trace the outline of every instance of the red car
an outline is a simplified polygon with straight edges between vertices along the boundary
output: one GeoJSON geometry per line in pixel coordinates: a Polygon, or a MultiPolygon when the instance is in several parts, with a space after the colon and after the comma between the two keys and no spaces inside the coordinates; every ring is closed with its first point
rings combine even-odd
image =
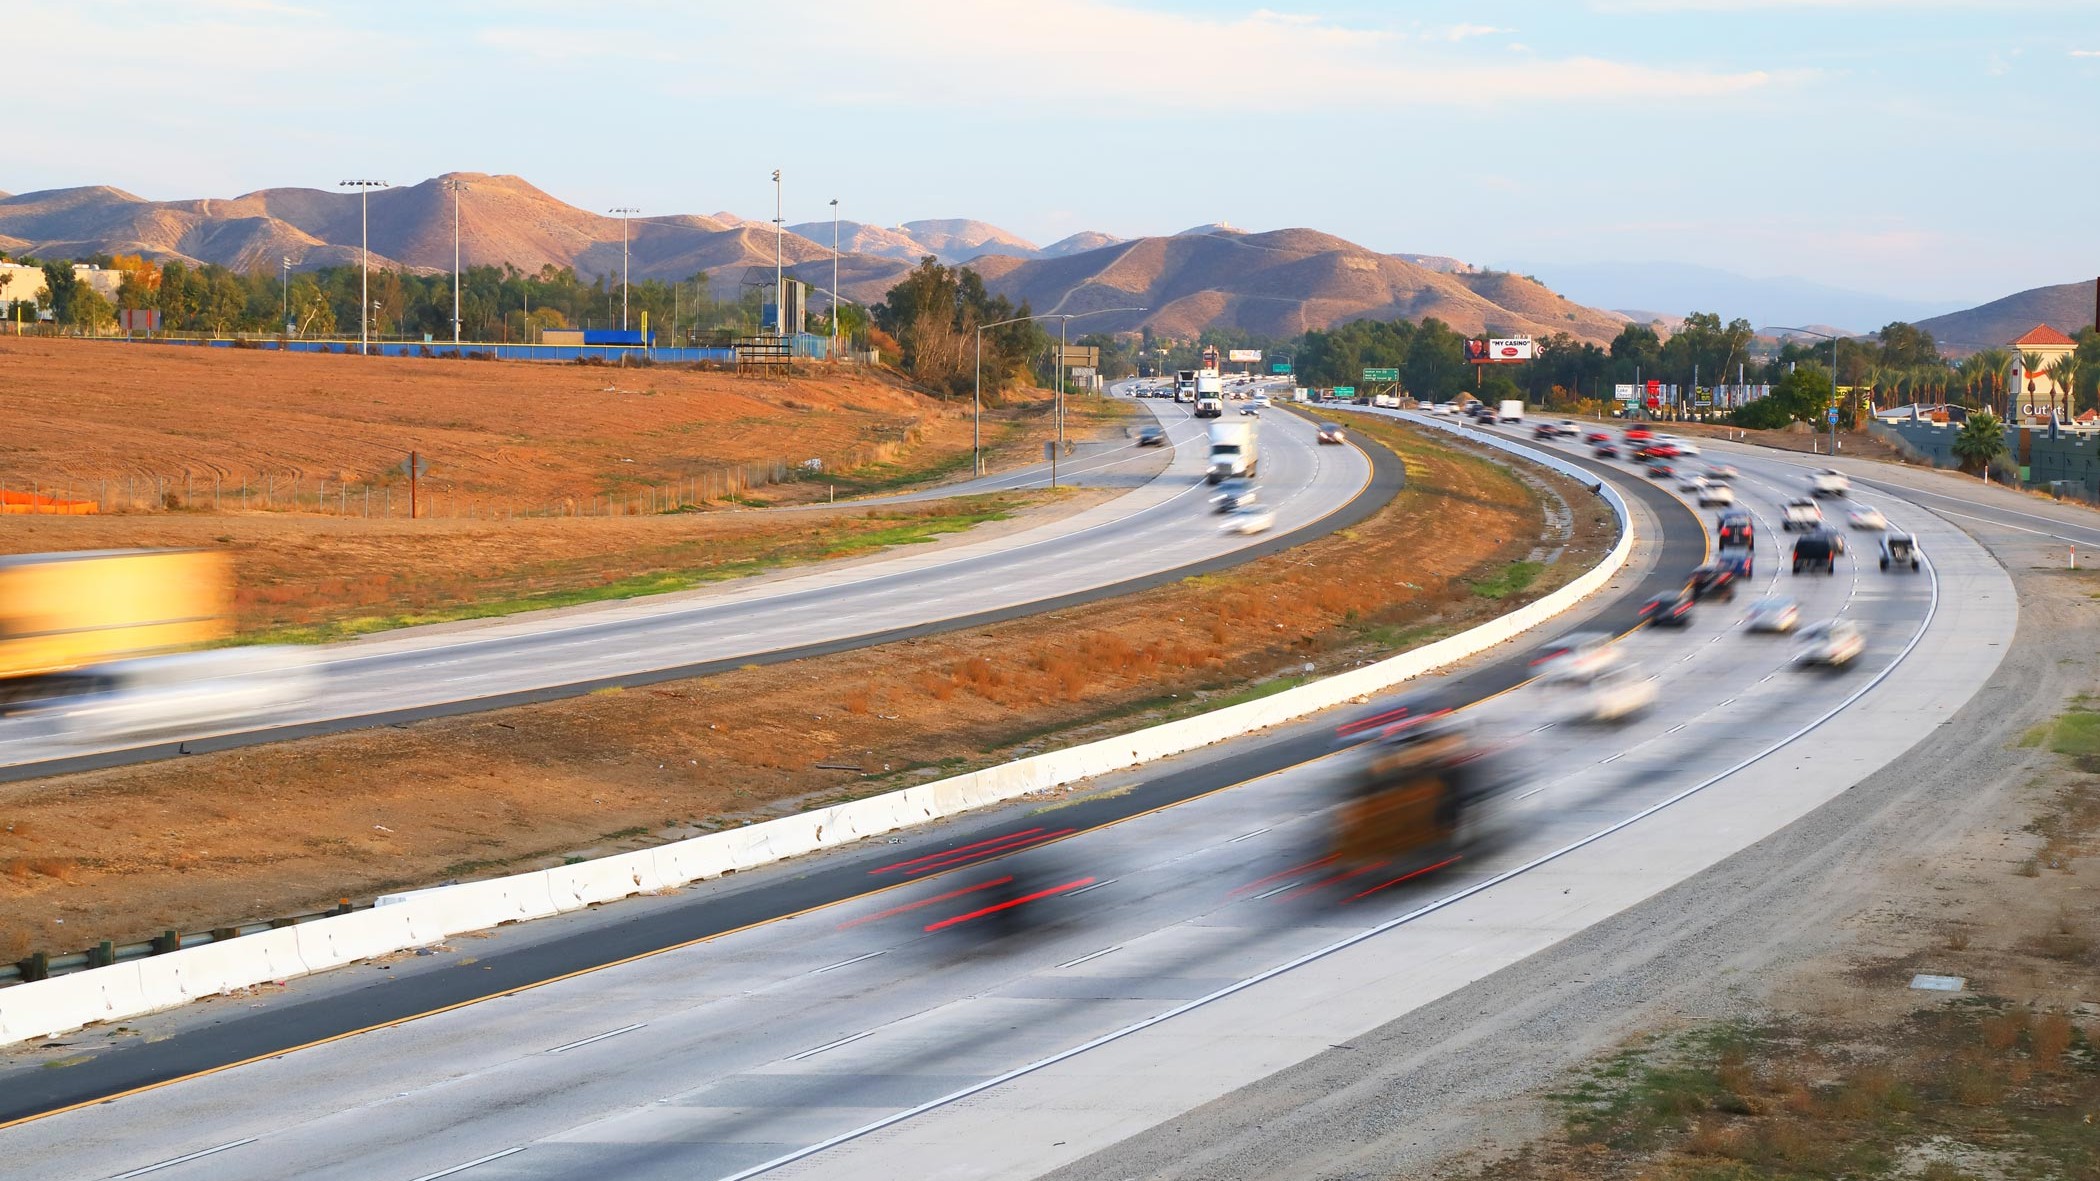
{"type": "Polygon", "coordinates": [[[1604,444],[1611,441],[1611,436],[1608,431],[1598,430],[1592,430],[1583,436],[1584,443],[1593,446],[1604,444]]]}

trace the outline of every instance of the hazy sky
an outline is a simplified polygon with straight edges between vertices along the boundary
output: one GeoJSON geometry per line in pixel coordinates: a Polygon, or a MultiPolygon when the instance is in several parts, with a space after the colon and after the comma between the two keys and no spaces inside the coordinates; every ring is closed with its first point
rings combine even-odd
{"type": "Polygon", "coordinates": [[[213,196],[367,176],[407,184],[451,169],[517,174],[586,209],[631,204],[648,213],[729,211],[771,217],[771,169],[784,169],[788,220],[824,220],[832,196],[859,221],[975,216],[1044,242],[1084,228],[1133,237],[1219,220],[1250,229],[1311,225],[1381,250],[1451,254],[1478,261],[1674,260],[1930,299],[1983,298],[2100,273],[2094,106],[2100,95],[2100,4],[2090,0],[1389,0],[1273,0],[1265,7],[1191,0],[919,0],[729,3],[614,0],[301,3],[296,0],[18,0],[1,19],[15,104],[0,156],[0,191],[108,183],[154,199],[213,196]]]}

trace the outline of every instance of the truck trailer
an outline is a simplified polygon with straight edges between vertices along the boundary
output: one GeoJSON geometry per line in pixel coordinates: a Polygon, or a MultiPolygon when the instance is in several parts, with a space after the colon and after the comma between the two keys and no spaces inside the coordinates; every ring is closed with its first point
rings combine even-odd
{"type": "Polygon", "coordinates": [[[1258,424],[1251,421],[1213,422],[1209,428],[1210,447],[1207,479],[1212,485],[1233,477],[1253,478],[1258,472],[1258,424]]]}
{"type": "Polygon", "coordinates": [[[225,554],[203,550],[121,550],[0,556],[0,713],[36,701],[83,692],[95,682],[90,670],[119,661],[177,652],[211,643],[230,633],[230,568],[225,554]]]}

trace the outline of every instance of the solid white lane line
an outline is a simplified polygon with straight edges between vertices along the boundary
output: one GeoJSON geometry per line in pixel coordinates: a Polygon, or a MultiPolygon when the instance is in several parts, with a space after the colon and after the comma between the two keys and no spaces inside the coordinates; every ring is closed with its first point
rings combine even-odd
{"type": "Polygon", "coordinates": [[[1297,882],[1291,883],[1271,889],[1271,890],[1254,896],[1254,900],[1265,899],[1297,888],[1303,883],[1297,882]]]}
{"type": "Polygon", "coordinates": [[[1665,731],[1665,735],[1676,734],[1686,728],[1686,723],[1681,723],[1665,731]]]}
{"type": "Polygon", "coordinates": [[[251,1137],[194,1152],[117,1175],[112,1181],[122,1181],[129,1178],[134,1178],[256,1142],[257,1138],[251,1137]]]}
{"type": "Polygon", "coordinates": [[[1617,761],[1625,756],[1626,752],[1622,751],[1601,761],[1599,765],[1607,765],[1617,761]]]}
{"type": "Polygon", "coordinates": [[[471,1169],[524,1151],[526,1146],[517,1146],[482,1157],[469,1162],[416,1178],[415,1181],[437,1181],[441,1178],[452,1176],[471,1169]]]}
{"type": "Polygon", "coordinates": [[[557,1054],[640,1029],[645,1027],[645,1023],[635,1023],[543,1051],[548,1054],[557,1054]]]}
{"type": "Polygon", "coordinates": [[[1094,883],[1062,895],[1061,897],[1069,898],[1117,883],[1121,879],[1110,879],[1108,880],[1094,883]]]}
{"type": "Polygon", "coordinates": [[[1241,835],[1224,842],[1227,845],[1240,842],[1262,834],[1272,830],[1268,827],[1264,827],[1241,835]]]}
{"type": "Polygon", "coordinates": [[[857,957],[815,969],[807,974],[811,975],[822,974],[887,954],[887,950],[883,950],[865,954],[857,957]]]}
{"type": "Polygon", "coordinates": [[[843,1046],[870,1036],[877,1031],[870,1029],[811,1049],[790,1057],[787,1061],[801,1061],[843,1046]]]}
{"type": "Polygon", "coordinates": [[[1121,944],[1092,952],[1057,965],[1060,968],[1071,968],[1123,949],[1121,944]]]}

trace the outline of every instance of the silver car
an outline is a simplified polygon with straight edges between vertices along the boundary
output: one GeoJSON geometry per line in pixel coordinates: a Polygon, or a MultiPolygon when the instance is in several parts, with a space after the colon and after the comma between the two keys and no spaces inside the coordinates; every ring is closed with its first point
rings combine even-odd
{"type": "Polygon", "coordinates": [[[1793,631],[1799,623],[1799,607],[1793,600],[1782,597],[1771,597],[1759,600],[1751,606],[1745,621],[1746,630],[1753,632],[1786,634],[1793,631]]]}

